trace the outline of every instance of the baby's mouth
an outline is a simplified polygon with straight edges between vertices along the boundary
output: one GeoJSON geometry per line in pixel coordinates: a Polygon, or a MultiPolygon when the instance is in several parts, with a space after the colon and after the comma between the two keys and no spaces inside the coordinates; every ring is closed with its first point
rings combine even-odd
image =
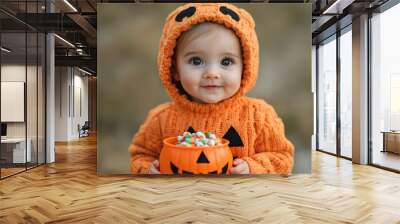
{"type": "Polygon", "coordinates": [[[203,88],[207,90],[216,90],[222,88],[223,88],[223,86],[215,85],[204,85],[206,86],[201,86],[201,88],[203,88]]]}

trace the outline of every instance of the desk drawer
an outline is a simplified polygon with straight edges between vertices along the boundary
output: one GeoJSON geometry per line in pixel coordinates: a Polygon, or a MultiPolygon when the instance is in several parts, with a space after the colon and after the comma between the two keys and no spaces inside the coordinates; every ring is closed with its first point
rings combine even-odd
{"type": "Polygon", "coordinates": [[[385,151],[396,153],[400,154],[400,133],[385,133],[384,135],[385,147],[385,151]]]}
{"type": "Polygon", "coordinates": [[[4,164],[12,163],[13,161],[13,149],[12,147],[8,147],[5,143],[3,146],[2,144],[1,153],[1,162],[4,164]]]}

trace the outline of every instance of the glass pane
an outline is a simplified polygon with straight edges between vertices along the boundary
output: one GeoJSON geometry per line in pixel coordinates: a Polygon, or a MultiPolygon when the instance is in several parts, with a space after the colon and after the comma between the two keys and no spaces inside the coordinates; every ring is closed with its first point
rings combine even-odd
{"type": "Polygon", "coordinates": [[[38,68],[38,163],[41,164],[45,163],[45,56],[46,58],[45,49],[45,34],[40,33],[38,37],[39,38],[38,53],[38,61],[39,59],[38,68]]]}
{"type": "Polygon", "coordinates": [[[400,30],[396,28],[400,20],[400,3],[392,8],[380,14],[375,15],[372,19],[372,84],[372,113],[372,163],[398,170],[400,170],[400,102],[400,64],[398,60],[398,52],[400,52],[400,30]]]}
{"type": "Polygon", "coordinates": [[[28,40],[27,41],[28,45],[27,58],[28,59],[27,64],[27,100],[26,98],[27,104],[27,141],[31,152],[30,157],[27,164],[28,168],[32,167],[37,165],[37,150],[38,146],[37,141],[37,134],[38,130],[37,119],[37,96],[37,79],[38,67],[37,69],[38,58],[37,53],[38,55],[37,42],[38,40],[36,32],[28,32],[27,35],[28,40]]]}
{"type": "Polygon", "coordinates": [[[321,150],[337,154],[336,153],[336,41],[334,36],[332,40],[326,43],[319,46],[318,51],[318,108],[319,112],[318,117],[318,148],[321,150]]]}
{"type": "Polygon", "coordinates": [[[340,103],[341,135],[341,155],[347,157],[352,158],[352,34],[351,30],[340,36],[340,62],[341,66],[340,91],[340,103]]]}
{"type": "Polygon", "coordinates": [[[26,36],[25,32],[15,33],[7,33],[3,32],[1,35],[1,48],[7,50],[1,50],[1,116],[2,128],[1,151],[1,169],[2,178],[21,171],[25,170],[26,161],[30,159],[30,151],[26,149],[26,139],[25,104],[26,78],[26,36]]]}

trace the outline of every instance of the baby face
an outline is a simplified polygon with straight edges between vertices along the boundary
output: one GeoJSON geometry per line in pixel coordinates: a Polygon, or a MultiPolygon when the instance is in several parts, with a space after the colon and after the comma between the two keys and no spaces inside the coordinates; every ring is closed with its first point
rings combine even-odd
{"type": "Polygon", "coordinates": [[[174,79],[179,80],[187,93],[191,96],[193,101],[200,103],[216,103],[232,96],[239,90],[241,82],[242,70],[242,58],[240,42],[237,36],[230,30],[221,25],[210,23],[205,23],[199,25],[183,34],[177,43],[174,79]]]}

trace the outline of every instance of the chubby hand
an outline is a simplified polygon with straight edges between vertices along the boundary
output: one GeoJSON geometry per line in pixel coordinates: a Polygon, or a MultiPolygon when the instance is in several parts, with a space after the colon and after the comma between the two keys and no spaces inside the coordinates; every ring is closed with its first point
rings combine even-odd
{"type": "Polygon", "coordinates": [[[147,174],[160,174],[159,167],[159,162],[158,160],[154,160],[150,165],[149,173],[147,174]]]}
{"type": "Polygon", "coordinates": [[[230,174],[248,174],[250,173],[250,169],[248,163],[244,160],[238,158],[233,161],[233,166],[230,170],[230,174]]]}

